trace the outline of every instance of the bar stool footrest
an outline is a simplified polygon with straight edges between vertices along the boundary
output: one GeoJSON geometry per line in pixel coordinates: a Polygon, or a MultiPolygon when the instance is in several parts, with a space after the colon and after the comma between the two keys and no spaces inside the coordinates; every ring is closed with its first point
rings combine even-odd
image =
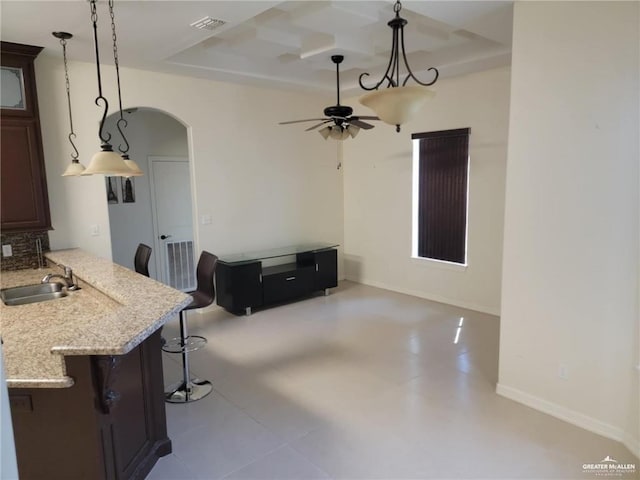
{"type": "Polygon", "coordinates": [[[192,352],[203,348],[208,340],[204,337],[195,335],[187,336],[184,341],[179,337],[173,338],[167,341],[162,347],[163,352],[178,354],[176,353],[192,352]]]}

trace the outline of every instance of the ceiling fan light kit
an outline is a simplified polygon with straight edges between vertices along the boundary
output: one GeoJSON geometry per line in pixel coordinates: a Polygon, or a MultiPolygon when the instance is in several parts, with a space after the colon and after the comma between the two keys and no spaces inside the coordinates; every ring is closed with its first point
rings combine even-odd
{"type": "Polygon", "coordinates": [[[435,95],[433,91],[423,88],[434,84],[437,80],[439,73],[437,69],[432,67],[427,70],[434,72],[434,78],[429,82],[422,82],[416,78],[408,64],[404,44],[404,27],[409,22],[400,16],[401,2],[397,0],[394,6],[395,17],[387,23],[392,29],[392,41],[391,54],[386,72],[378,83],[371,87],[364,86],[362,79],[371,75],[365,72],[360,75],[359,80],[360,87],[365,90],[374,92],[365,95],[359,99],[361,103],[375,111],[379,118],[385,122],[396,126],[396,131],[400,132],[400,126],[411,118],[424,104],[427,99],[435,95]],[[401,82],[400,73],[400,63],[402,59],[408,75],[401,82]],[[409,87],[405,86],[410,78],[420,85],[409,87]],[[385,90],[377,90],[384,82],[388,83],[385,90]]]}

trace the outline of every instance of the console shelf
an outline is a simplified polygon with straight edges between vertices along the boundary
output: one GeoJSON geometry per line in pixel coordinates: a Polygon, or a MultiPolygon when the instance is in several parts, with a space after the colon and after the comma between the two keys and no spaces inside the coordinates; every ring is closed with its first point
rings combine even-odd
{"type": "Polygon", "coordinates": [[[216,274],[217,304],[236,314],[243,313],[249,315],[253,308],[269,305],[298,298],[323,290],[327,295],[329,288],[337,287],[337,244],[306,244],[261,251],[219,256],[216,274]],[[271,263],[283,261],[282,263],[266,266],[262,266],[267,260],[271,263]],[[290,261],[294,258],[295,262],[290,261]]]}

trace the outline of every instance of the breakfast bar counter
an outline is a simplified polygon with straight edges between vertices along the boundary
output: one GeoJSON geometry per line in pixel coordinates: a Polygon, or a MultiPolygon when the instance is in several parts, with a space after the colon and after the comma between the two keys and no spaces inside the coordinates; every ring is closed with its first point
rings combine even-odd
{"type": "MultiPolygon", "coordinates": [[[[26,305],[10,306],[0,303],[0,333],[2,337],[7,384],[9,388],[53,388],[70,387],[74,381],[66,374],[64,356],[77,355],[122,355],[128,353],[192,301],[190,296],[111,262],[78,249],[47,252],[46,257],[55,264],[71,267],[81,289],[70,293],[64,298],[26,305]]],[[[61,273],[60,267],[53,265],[48,268],[1,272],[1,288],[39,283],[48,272],[61,273]]]]}
{"type": "Polygon", "coordinates": [[[49,268],[2,272],[1,288],[38,284],[48,273],[61,274],[69,266],[79,290],[68,290],[65,297],[40,302],[13,306],[0,304],[0,327],[20,478],[129,478],[144,478],[159,458],[171,452],[171,443],[167,435],[163,389],[160,328],[191,301],[190,296],[118,265],[78,249],[48,252],[49,268]]]}

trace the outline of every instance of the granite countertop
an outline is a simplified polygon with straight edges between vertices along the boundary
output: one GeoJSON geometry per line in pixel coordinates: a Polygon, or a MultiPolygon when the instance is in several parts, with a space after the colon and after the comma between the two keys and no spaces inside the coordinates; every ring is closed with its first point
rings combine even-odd
{"type": "Polygon", "coordinates": [[[190,296],[126,268],[78,249],[48,252],[44,255],[51,261],[48,268],[2,272],[0,280],[2,288],[39,283],[47,273],[61,273],[61,265],[72,267],[76,281],[83,288],[69,292],[67,297],[38,303],[15,306],[7,306],[0,302],[0,333],[2,337],[6,379],[8,388],[65,388],[73,385],[73,379],[66,375],[64,355],[119,355],[128,353],[191,302],[190,296]]]}

